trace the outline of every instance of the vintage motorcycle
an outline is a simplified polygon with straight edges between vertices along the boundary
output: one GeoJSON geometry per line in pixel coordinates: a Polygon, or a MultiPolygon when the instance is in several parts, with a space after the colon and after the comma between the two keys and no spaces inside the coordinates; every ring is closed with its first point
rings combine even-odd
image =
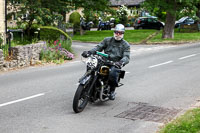
{"type": "MultiPolygon", "coordinates": [[[[96,53],[89,56],[85,62],[87,66],[87,70],[85,74],[79,79],[79,85],[74,96],[73,103],[73,109],[75,113],[78,113],[83,111],[86,106],[88,102],[94,103],[99,101],[103,102],[109,100],[110,92],[110,87],[108,77],[109,79],[109,74],[110,68],[111,66],[115,66],[117,67],[113,61],[108,60],[108,54],[105,54],[101,52],[96,52],[96,53]]],[[[119,76],[119,80],[124,78],[125,72],[124,70],[121,70],[119,76]]],[[[123,84],[119,82],[119,86],[118,87],[122,86],[123,84]]]]}
{"type": "Polygon", "coordinates": [[[93,26],[93,22],[92,21],[88,22],[85,22],[84,18],[81,17],[80,20],[80,25],[83,30],[91,30],[92,26],[93,26]]]}
{"type": "Polygon", "coordinates": [[[101,30],[111,30],[112,27],[114,27],[114,20],[115,22],[114,18],[111,18],[110,21],[105,21],[107,22],[102,21],[101,17],[100,16],[98,25],[97,29],[98,31],[101,30]]]}

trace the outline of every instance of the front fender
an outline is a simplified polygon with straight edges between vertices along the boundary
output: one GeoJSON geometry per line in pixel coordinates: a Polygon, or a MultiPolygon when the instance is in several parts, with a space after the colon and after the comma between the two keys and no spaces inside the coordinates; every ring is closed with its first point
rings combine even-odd
{"type": "Polygon", "coordinates": [[[79,78],[79,83],[83,85],[87,84],[89,81],[91,77],[91,75],[87,75],[83,76],[80,80],[79,78]]]}

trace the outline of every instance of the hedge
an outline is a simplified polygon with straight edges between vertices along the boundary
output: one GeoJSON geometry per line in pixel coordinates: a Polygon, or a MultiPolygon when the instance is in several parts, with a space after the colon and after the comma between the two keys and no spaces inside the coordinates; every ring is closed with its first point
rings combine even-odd
{"type": "Polygon", "coordinates": [[[40,39],[43,40],[47,40],[52,41],[59,40],[60,36],[60,35],[64,35],[66,39],[70,41],[70,44],[72,44],[72,40],[71,37],[69,37],[67,33],[66,33],[60,29],[54,27],[46,26],[41,26],[40,29],[40,39]]]}

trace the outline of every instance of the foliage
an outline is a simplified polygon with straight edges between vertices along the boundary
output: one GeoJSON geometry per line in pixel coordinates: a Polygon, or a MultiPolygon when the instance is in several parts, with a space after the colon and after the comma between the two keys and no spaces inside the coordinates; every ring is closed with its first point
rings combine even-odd
{"type": "Polygon", "coordinates": [[[118,24],[119,23],[120,23],[124,25],[126,25],[128,21],[128,10],[126,6],[122,5],[118,11],[117,9],[117,17],[119,20],[118,24]]]}
{"type": "Polygon", "coordinates": [[[191,13],[193,11],[197,11],[197,5],[200,1],[200,0],[147,0],[143,3],[146,3],[142,6],[151,13],[152,13],[156,14],[154,15],[162,19],[164,19],[165,13],[166,11],[165,26],[163,33],[163,38],[173,38],[174,36],[174,26],[177,15],[179,13],[184,9],[186,9],[188,13],[191,13]]]}
{"type": "Polygon", "coordinates": [[[73,24],[73,34],[76,34],[80,29],[80,20],[81,16],[78,12],[73,12],[70,16],[69,18],[69,22],[73,24]]]}
{"type": "Polygon", "coordinates": [[[80,21],[81,15],[77,12],[72,12],[74,13],[70,14],[69,21],[70,23],[74,23],[72,24],[77,26],[78,25],[80,25],[80,21]]]}
{"type": "Polygon", "coordinates": [[[17,23],[20,28],[26,29],[26,34],[28,34],[28,36],[32,36],[31,35],[30,31],[33,24],[36,23],[42,25],[54,25],[59,22],[65,20],[63,19],[65,15],[62,15],[69,11],[73,8],[70,8],[70,2],[67,0],[61,0],[57,1],[51,0],[8,0],[8,2],[10,2],[13,8],[17,14],[17,23]],[[20,3],[20,7],[19,5],[18,3],[20,3]]]}
{"type": "Polygon", "coordinates": [[[35,43],[39,40],[36,38],[32,38],[30,41],[29,38],[27,35],[22,36],[24,37],[22,38],[20,38],[22,37],[16,34],[14,34],[14,38],[11,42],[11,47],[13,47],[19,45],[25,45],[35,43]]]}
{"type": "Polygon", "coordinates": [[[168,11],[175,15],[176,15],[176,19],[178,19],[182,17],[187,16],[193,17],[196,16],[197,6],[197,5],[200,1],[198,0],[179,0],[176,2],[175,3],[166,1],[164,0],[147,0],[142,6],[145,10],[149,11],[152,15],[157,16],[160,20],[164,20],[166,17],[166,11],[168,11]],[[176,5],[173,5],[174,4],[176,5]]]}
{"type": "Polygon", "coordinates": [[[3,40],[0,35],[0,46],[3,42],[3,40]]]}
{"type": "Polygon", "coordinates": [[[72,0],[72,2],[75,6],[75,8],[77,8],[81,7],[85,10],[92,11],[101,11],[108,12],[110,9],[109,4],[110,4],[108,0],[94,0],[96,1],[92,0],[86,0],[88,1],[84,0],[72,0]]]}
{"type": "Polygon", "coordinates": [[[70,50],[71,52],[71,44],[70,46],[66,46],[66,42],[61,41],[57,40],[52,44],[48,44],[48,47],[45,47],[40,54],[40,60],[47,62],[59,63],[57,64],[64,62],[64,60],[70,60],[74,58],[74,55],[70,52],[68,51],[70,50]],[[68,50],[64,48],[68,48],[70,49],[68,50]]]}
{"type": "Polygon", "coordinates": [[[112,14],[113,12],[114,11],[110,8],[109,4],[111,3],[107,0],[86,0],[88,1],[84,0],[72,0],[73,4],[74,2],[75,8],[79,8],[80,7],[84,9],[83,11],[84,15],[84,17],[86,20],[86,22],[93,21],[94,24],[96,25],[98,22],[98,17],[102,17],[103,19],[103,15],[106,14],[112,14]]]}
{"type": "Polygon", "coordinates": [[[43,26],[41,27],[40,28],[40,39],[45,40],[47,40],[51,42],[55,40],[58,40],[60,37],[60,35],[64,35],[66,40],[69,44],[70,46],[72,43],[71,37],[70,37],[63,31],[57,28],[48,26],[43,26]]]}
{"type": "Polygon", "coordinates": [[[195,108],[197,109],[190,110],[185,113],[185,114],[168,124],[159,132],[161,133],[195,133],[200,132],[200,110],[199,108],[195,108]]]}

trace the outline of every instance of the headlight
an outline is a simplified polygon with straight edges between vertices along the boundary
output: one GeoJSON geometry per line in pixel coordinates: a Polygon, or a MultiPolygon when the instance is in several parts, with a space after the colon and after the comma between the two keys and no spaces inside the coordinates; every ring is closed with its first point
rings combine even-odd
{"type": "Polygon", "coordinates": [[[98,61],[96,57],[89,57],[87,61],[86,62],[87,66],[93,69],[93,68],[97,67],[98,61]]]}

